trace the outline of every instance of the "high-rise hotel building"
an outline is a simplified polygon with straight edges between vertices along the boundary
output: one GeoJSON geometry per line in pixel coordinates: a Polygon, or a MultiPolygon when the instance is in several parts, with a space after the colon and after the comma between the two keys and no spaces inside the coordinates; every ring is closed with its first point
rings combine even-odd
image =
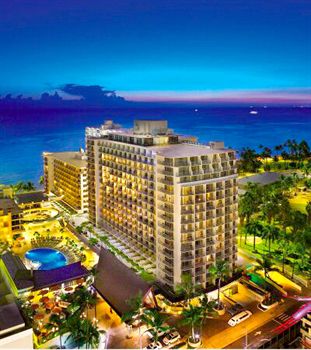
{"type": "Polygon", "coordinates": [[[135,121],[134,129],[120,129],[110,122],[99,128],[86,128],[88,167],[89,197],[89,215],[92,222],[103,229],[120,234],[135,247],[145,251],[156,258],[156,278],[165,285],[174,288],[181,280],[181,274],[191,274],[194,282],[206,287],[210,280],[208,270],[210,265],[218,259],[225,259],[233,272],[235,266],[237,250],[236,244],[237,224],[237,176],[235,151],[224,148],[222,141],[203,145],[189,143],[194,139],[178,136],[168,129],[166,121],[142,121],[135,121]]]}
{"type": "Polygon", "coordinates": [[[61,197],[62,201],[78,213],[87,213],[88,205],[87,169],[87,163],[85,154],[81,151],[77,152],[59,152],[51,153],[45,152],[43,153],[44,163],[44,184],[45,192],[54,194],[61,197]]]}

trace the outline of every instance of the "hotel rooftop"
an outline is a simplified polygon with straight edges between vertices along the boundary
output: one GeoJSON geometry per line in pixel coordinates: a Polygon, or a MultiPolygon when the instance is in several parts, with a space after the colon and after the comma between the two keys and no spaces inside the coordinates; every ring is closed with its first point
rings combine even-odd
{"type": "MultiPolygon", "coordinates": [[[[51,155],[57,159],[58,159],[72,166],[82,168],[87,166],[87,162],[86,160],[80,152],[53,152],[51,155]]],[[[43,154],[46,155],[48,155],[51,153],[47,152],[43,154]]]]}

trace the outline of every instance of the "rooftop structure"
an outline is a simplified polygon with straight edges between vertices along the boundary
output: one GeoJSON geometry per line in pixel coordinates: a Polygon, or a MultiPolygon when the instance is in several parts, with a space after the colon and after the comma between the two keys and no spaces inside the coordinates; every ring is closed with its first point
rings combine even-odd
{"type": "Polygon", "coordinates": [[[16,304],[14,303],[8,303],[10,304],[0,305],[0,337],[21,329],[25,328],[25,323],[23,318],[16,304]]]}
{"type": "Polygon", "coordinates": [[[15,200],[19,207],[23,209],[30,209],[40,207],[42,203],[47,201],[49,199],[43,191],[33,191],[35,192],[20,193],[15,195],[15,200]]]}
{"type": "Polygon", "coordinates": [[[0,215],[7,215],[10,213],[13,215],[17,215],[21,213],[22,211],[19,207],[15,202],[15,201],[11,199],[6,198],[4,199],[0,199],[0,215]]]}
{"type": "Polygon", "coordinates": [[[0,269],[4,278],[5,278],[10,288],[12,293],[17,296],[29,291],[33,289],[34,285],[31,271],[27,270],[27,269],[21,259],[17,256],[9,252],[7,252],[1,256],[0,263],[0,269]]]}
{"type": "Polygon", "coordinates": [[[102,227],[113,235],[117,233],[119,239],[150,255],[156,262],[156,277],[166,287],[174,288],[180,283],[182,274],[191,273],[194,282],[206,287],[209,279],[209,267],[218,259],[226,259],[232,272],[235,267],[236,253],[237,187],[236,180],[237,176],[235,152],[225,148],[223,142],[213,142],[208,145],[193,144],[180,137],[167,127],[167,121],[135,121],[133,129],[110,129],[106,126],[96,129],[86,128],[89,186],[89,217],[98,227],[102,227]]]}
{"type": "Polygon", "coordinates": [[[82,265],[80,261],[74,263],[63,266],[56,269],[48,270],[37,270],[33,271],[34,290],[39,290],[57,285],[65,284],[74,280],[77,280],[82,278],[85,279],[90,275],[89,271],[82,265]]]}
{"type": "Polygon", "coordinates": [[[87,176],[87,164],[83,150],[78,152],[71,152],[43,153],[44,163],[44,175],[45,193],[52,193],[60,197],[63,202],[79,213],[86,213],[88,205],[87,176]]]}

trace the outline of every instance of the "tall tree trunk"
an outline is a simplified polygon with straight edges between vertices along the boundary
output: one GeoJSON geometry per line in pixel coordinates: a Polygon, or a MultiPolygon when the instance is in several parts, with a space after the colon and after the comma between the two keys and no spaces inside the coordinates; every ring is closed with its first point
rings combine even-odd
{"type": "Polygon", "coordinates": [[[253,245],[253,249],[255,252],[256,248],[256,236],[254,233],[253,245]]]}
{"type": "Polygon", "coordinates": [[[285,254],[283,250],[283,252],[282,267],[282,273],[284,273],[285,269],[285,254]]]}
{"type": "Polygon", "coordinates": [[[194,325],[192,325],[192,340],[195,341],[195,334],[194,325]]]}
{"type": "Polygon", "coordinates": [[[271,238],[269,238],[269,249],[268,247],[269,251],[269,255],[271,252],[271,238]]]}
{"type": "Polygon", "coordinates": [[[221,278],[219,278],[218,281],[218,299],[217,297],[218,302],[217,300],[218,305],[218,309],[220,309],[220,294],[221,282],[221,278]]]}

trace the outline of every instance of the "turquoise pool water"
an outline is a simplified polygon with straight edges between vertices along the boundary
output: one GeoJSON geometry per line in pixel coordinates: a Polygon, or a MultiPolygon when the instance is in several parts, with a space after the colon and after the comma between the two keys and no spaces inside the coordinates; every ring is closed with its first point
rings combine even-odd
{"type": "Polygon", "coordinates": [[[30,251],[26,252],[25,257],[35,264],[40,264],[39,268],[37,269],[42,270],[49,270],[61,267],[67,264],[67,261],[65,256],[59,251],[54,249],[48,248],[35,248],[37,249],[28,250],[30,251]]]}

